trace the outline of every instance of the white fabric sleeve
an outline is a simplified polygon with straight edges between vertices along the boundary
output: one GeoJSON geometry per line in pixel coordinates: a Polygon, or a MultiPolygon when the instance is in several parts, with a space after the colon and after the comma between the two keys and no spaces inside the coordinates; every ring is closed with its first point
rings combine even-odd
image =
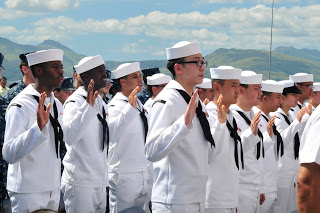
{"type": "Polygon", "coordinates": [[[22,110],[23,106],[21,107],[10,107],[6,113],[6,128],[3,149],[2,148],[3,157],[8,163],[12,164],[17,162],[28,155],[31,151],[44,142],[49,138],[49,134],[48,130],[50,121],[49,119],[48,122],[41,132],[38,125],[36,121],[30,128],[27,128],[28,123],[30,122],[29,115],[27,110],[22,110]]]}
{"type": "Polygon", "coordinates": [[[145,148],[145,152],[147,159],[153,162],[157,161],[163,158],[169,154],[182,140],[185,137],[192,131],[192,125],[190,130],[185,124],[184,115],[180,116],[180,118],[174,121],[175,113],[174,106],[167,101],[165,104],[157,104],[153,106],[150,121],[150,125],[149,132],[147,138],[147,142],[145,148]]]}

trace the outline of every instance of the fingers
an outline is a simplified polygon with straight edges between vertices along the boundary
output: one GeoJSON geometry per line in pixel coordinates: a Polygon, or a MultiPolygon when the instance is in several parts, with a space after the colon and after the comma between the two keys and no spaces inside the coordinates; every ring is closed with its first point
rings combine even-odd
{"type": "Polygon", "coordinates": [[[254,125],[258,125],[258,123],[262,120],[260,119],[261,113],[261,111],[257,112],[259,113],[256,113],[252,120],[252,121],[254,125]]]}
{"type": "Polygon", "coordinates": [[[135,95],[134,98],[134,103],[138,102],[137,101],[137,95],[135,95]]]}
{"type": "Polygon", "coordinates": [[[210,102],[208,98],[206,98],[203,103],[205,105],[206,105],[210,102]]]}
{"type": "Polygon", "coordinates": [[[272,126],[275,121],[276,115],[275,115],[273,116],[272,116],[268,123],[270,123],[268,124],[272,126]]]}
{"type": "Polygon", "coordinates": [[[45,108],[44,107],[44,103],[46,98],[47,97],[46,92],[44,92],[40,94],[39,103],[40,110],[41,109],[45,108]]]}
{"type": "Polygon", "coordinates": [[[131,92],[130,96],[131,95],[134,97],[138,92],[139,86],[138,86],[131,92]]]}
{"type": "Polygon", "coordinates": [[[221,108],[222,102],[223,97],[222,94],[220,94],[217,101],[217,108],[221,108]]]}
{"type": "Polygon", "coordinates": [[[50,113],[51,103],[50,102],[47,106],[45,114],[46,113],[48,116],[50,113]]]}
{"type": "Polygon", "coordinates": [[[97,92],[99,91],[95,91],[94,96],[93,95],[94,101],[96,99],[99,93],[97,92]]]}

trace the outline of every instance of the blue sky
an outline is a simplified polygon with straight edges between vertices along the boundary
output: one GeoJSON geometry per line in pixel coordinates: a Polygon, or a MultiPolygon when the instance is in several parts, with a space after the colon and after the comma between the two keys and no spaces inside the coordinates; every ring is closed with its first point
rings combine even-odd
{"type": "MultiPolygon", "coordinates": [[[[182,40],[199,41],[202,47],[203,55],[210,53],[219,48],[256,49],[269,49],[270,37],[271,11],[272,0],[186,0],[182,1],[166,0],[67,0],[1,0],[0,5],[0,35],[20,44],[38,44],[47,39],[53,39],[84,55],[95,55],[100,54],[106,60],[114,60],[118,61],[129,60],[166,59],[165,48],[169,47],[182,40]]],[[[274,21],[273,47],[282,46],[293,46],[297,48],[303,48],[320,49],[320,3],[315,0],[275,0],[274,21]]]]}

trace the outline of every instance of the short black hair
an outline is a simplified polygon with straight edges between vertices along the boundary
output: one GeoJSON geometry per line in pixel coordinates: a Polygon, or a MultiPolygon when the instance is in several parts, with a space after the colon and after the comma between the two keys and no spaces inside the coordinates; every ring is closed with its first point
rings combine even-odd
{"type": "Polygon", "coordinates": [[[212,86],[215,82],[221,85],[222,86],[224,86],[225,82],[225,80],[223,79],[211,79],[212,84],[212,86]]]}
{"type": "Polygon", "coordinates": [[[240,86],[246,89],[248,89],[248,84],[240,84],[240,86]]]}
{"type": "Polygon", "coordinates": [[[24,71],[23,73],[22,68],[24,66],[28,66],[28,63],[23,61],[23,63],[22,61],[20,65],[19,66],[20,70],[22,74],[23,75],[24,75],[24,71]]]}
{"type": "Polygon", "coordinates": [[[272,94],[272,92],[262,91],[261,102],[264,96],[270,97],[272,94]]]}
{"type": "Polygon", "coordinates": [[[35,67],[39,66],[40,67],[43,69],[44,67],[44,65],[46,62],[38,64],[36,64],[31,66],[30,68],[35,79],[36,78],[38,77],[35,72],[35,67]]]}
{"type": "Polygon", "coordinates": [[[0,80],[5,79],[7,80],[8,79],[4,76],[2,76],[0,80]]]}
{"type": "Polygon", "coordinates": [[[184,56],[183,58],[179,58],[170,60],[168,60],[167,64],[167,68],[171,73],[173,77],[174,80],[176,78],[176,74],[174,66],[176,64],[180,64],[178,63],[184,62],[185,58],[184,56]]]}

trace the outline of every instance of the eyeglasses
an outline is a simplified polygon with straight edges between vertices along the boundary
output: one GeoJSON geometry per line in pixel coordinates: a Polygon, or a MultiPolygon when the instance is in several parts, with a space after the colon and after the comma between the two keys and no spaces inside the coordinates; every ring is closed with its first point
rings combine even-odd
{"type": "Polygon", "coordinates": [[[179,62],[179,64],[194,63],[199,67],[201,67],[203,64],[206,68],[208,63],[207,61],[188,61],[186,62],[179,62]]]}
{"type": "Polygon", "coordinates": [[[304,84],[300,83],[299,85],[307,87],[313,89],[315,87],[312,85],[304,84]]]}

